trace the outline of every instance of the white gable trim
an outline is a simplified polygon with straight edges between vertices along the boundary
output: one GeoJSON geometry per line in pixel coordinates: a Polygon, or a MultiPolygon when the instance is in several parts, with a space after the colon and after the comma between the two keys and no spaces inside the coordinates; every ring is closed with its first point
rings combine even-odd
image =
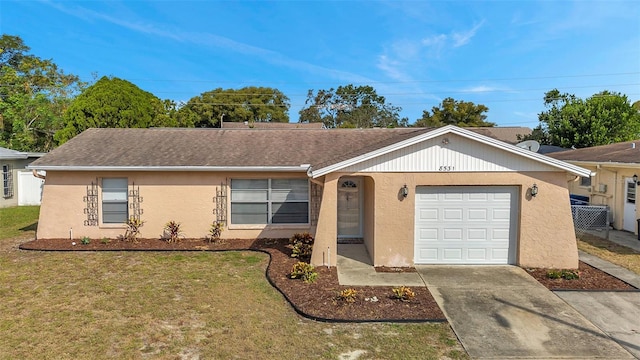
{"type": "Polygon", "coordinates": [[[316,178],[340,170],[389,153],[442,135],[455,134],[468,139],[482,143],[507,152],[533,160],[552,167],[575,175],[587,177],[591,175],[591,171],[587,169],[539,154],[501,141],[478,134],[474,132],[451,125],[448,125],[414,137],[367,153],[350,159],[315,170],[310,169],[309,176],[316,178]]]}

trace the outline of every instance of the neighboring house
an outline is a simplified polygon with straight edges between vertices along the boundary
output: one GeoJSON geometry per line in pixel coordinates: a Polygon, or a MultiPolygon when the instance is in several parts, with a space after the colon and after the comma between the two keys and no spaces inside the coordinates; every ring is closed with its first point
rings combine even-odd
{"type": "Polygon", "coordinates": [[[0,208],[22,205],[38,205],[40,202],[43,181],[33,176],[31,170],[25,170],[26,166],[44,154],[40,153],[22,152],[0,147],[0,161],[2,180],[2,195],[0,198],[0,208]]]}
{"type": "Polygon", "coordinates": [[[480,134],[499,140],[512,144],[516,144],[522,141],[518,139],[519,135],[521,137],[531,135],[532,131],[530,128],[526,127],[467,127],[465,129],[480,133],[480,134]]]}
{"type": "Polygon", "coordinates": [[[223,120],[221,128],[226,129],[321,129],[325,126],[320,122],[314,123],[300,123],[278,122],[224,122],[223,120]]]}
{"type": "Polygon", "coordinates": [[[570,183],[569,193],[589,198],[591,204],[600,205],[609,205],[613,218],[613,228],[637,233],[638,208],[636,190],[638,183],[634,178],[640,176],[640,140],[572,150],[549,154],[549,156],[589,169],[595,173],[592,177],[581,177],[570,183]]]}
{"type": "Polygon", "coordinates": [[[589,170],[544,156],[456,126],[446,126],[441,128],[276,130],[260,131],[214,129],[89,129],[32,164],[29,168],[47,171],[38,229],[38,238],[118,237],[125,232],[124,222],[132,215],[144,220],[141,237],[160,237],[167,220],[181,222],[186,237],[204,238],[213,221],[225,223],[223,238],[289,237],[296,232],[311,232],[316,238],[311,262],[316,265],[336,264],[337,243],[359,241],[364,243],[375,266],[409,266],[415,264],[514,264],[527,267],[576,268],[578,257],[566,183],[577,176],[590,177],[589,170]]]}

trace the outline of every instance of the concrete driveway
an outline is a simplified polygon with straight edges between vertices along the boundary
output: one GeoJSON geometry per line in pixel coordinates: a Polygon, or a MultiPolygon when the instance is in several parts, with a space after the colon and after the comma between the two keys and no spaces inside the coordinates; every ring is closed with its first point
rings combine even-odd
{"type": "Polygon", "coordinates": [[[558,291],[554,293],[564,300],[586,317],[586,318],[616,341],[636,357],[640,360],[640,292],[604,292],[562,291],[558,291]]]}
{"type": "Polygon", "coordinates": [[[513,266],[415,266],[428,286],[469,355],[475,359],[548,359],[552,358],[575,359],[605,358],[610,359],[633,359],[632,355],[605,334],[564,301],[529,276],[523,269],[513,266]]]}

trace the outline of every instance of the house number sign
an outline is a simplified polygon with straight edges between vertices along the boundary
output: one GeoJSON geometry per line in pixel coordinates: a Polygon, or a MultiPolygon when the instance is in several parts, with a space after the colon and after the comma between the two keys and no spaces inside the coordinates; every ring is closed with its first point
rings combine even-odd
{"type": "Polygon", "coordinates": [[[455,171],[455,166],[440,166],[438,169],[438,171],[446,172],[455,171]]]}

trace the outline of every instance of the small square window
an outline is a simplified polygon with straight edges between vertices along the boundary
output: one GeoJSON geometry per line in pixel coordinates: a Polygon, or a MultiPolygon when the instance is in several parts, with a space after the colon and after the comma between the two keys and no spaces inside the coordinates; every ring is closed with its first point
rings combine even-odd
{"type": "Polygon", "coordinates": [[[591,177],[580,177],[580,186],[583,187],[590,187],[591,185],[591,177]]]}

